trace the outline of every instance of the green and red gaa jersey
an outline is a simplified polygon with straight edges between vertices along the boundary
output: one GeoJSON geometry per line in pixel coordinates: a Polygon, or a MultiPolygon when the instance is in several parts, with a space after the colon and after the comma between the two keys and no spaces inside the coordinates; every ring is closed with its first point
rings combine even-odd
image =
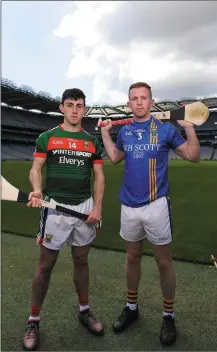
{"type": "Polygon", "coordinates": [[[101,164],[103,163],[101,155],[102,151],[102,147],[98,139],[83,130],[79,132],[73,132],[65,131],[61,125],[47,131],[43,132],[36,141],[36,148],[34,153],[34,157],[46,158],[46,183],[43,192],[46,195],[61,203],[73,205],[77,205],[88,199],[91,195],[91,171],[93,167],[93,164],[101,164]]]}

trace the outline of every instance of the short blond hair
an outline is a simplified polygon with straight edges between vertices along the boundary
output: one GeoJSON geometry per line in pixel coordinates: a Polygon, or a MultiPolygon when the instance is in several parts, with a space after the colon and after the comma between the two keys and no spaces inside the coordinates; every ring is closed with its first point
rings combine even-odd
{"type": "Polygon", "coordinates": [[[152,100],[152,93],[151,86],[144,82],[138,82],[133,84],[129,87],[128,96],[130,93],[131,89],[135,88],[139,88],[143,87],[148,89],[150,93],[150,97],[152,100]]]}

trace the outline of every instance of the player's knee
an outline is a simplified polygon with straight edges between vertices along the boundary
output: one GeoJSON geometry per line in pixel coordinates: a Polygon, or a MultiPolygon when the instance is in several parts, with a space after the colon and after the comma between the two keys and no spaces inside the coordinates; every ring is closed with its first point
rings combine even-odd
{"type": "Polygon", "coordinates": [[[160,271],[163,271],[171,269],[172,265],[172,261],[168,258],[159,258],[155,260],[157,261],[156,262],[160,271]]]}
{"type": "Polygon", "coordinates": [[[88,261],[88,257],[85,253],[85,255],[76,255],[73,257],[73,261],[75,266],[83,266],[87,265],[88,261]]]}
{"type": "Polygon", "coordinates": [[[44,277],[45,276],[50,276],[51,273],[54,266],[55,262],[51,261],[44,261],[40,263],[39,264],[39,269],[40,275],[44,277]]]}
{"type": "Polygon", "coordinates": [[[127,255],[127,262],[130,264],[134,264],[140,262],[141,258],[141,253],[139,251],[135,250],[128,250],[127,255]]]}

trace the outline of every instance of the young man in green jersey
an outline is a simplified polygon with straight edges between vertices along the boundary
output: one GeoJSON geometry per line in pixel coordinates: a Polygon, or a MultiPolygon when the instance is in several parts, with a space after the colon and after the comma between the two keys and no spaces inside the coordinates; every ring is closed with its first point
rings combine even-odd
{"type": "Polygon", "coordinates": [[[102,323],[97,319],[89,307],[88,292],[89,273],[88,264],[88,257],[89,247],[96,236],[96,224],[101,221],[101,216],[105,182],[102,159],[101,155],[102,151],[101,145],[97,139],[82,129],[82,119],[86,112],[85,97],[84,93],[78,89],[68,89],[63,94],[60,109],[64,115],[64,122],[58,126],[41,134],[36,141],[36,147],[32,166],[29,177],[33,190],[29,195],[28,207],[40,207],[41,215],[37,240],[40,245],[40,260],[35,272],[32,287],[31,309],[23,339],[24,348],[28,350],[37,349],[39,341],[39,334],[40,312],[49,286],[50,278],[60,250],[67,244],[71,245],[74,269],[73,274],[74,283],[78,297],[79,309],[79,319],[90,331],[98,335],[102,334],[104,330],[102,323]],[[43,192],[45,199],[89,215],[86,222],[68,215],[63,214],[54,210],[41,207],[42,193],[43,192]],[[42,168],[46,163],[46,181],[44,190],[42,191],[42,168]],[[94,174],[94,200],[91,193],[91,170],[94,174]]]}

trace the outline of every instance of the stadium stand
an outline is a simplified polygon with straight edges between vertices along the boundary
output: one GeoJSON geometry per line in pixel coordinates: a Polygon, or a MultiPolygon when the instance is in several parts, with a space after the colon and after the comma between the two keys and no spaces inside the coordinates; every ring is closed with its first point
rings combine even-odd
{"type": "MultiPolygon", "coordinates": [[[[8,80],[2,79],[1,84],[1,132],[1,141],[2,161],[13,160],[32,160],[35,146],[35,139],[44,131],[52,128],[60,124],[63,120],[62,115],[59,109],[60,99],[59,97],[52,98],[49,93],[41,92],[37,93],[30,87],[24,86],[18,87],[12,82],[8,80]]],[[[217,97],[199,99],[209,107],[210,111],[210,116],[207,122],[202,126],[196,128],[197,135],[199,139],[201,147],[201,160],[217,160],[217,97]]],[[[113,120],[130,117],[131,113],[127,105],[111,106],[96,106],[88,107],[87,113],[83,120],[83,128],[88,132],[97,136],[101,140],[100,131],[95,129],[99,118],[105,119],[109,118],[113,120]]],[[[154,104],[152,108],[152,112],[172,110],[184,105],[197,101],[197,99],[183,99],[178,101],[161,101],[154,104]]],[[[112,130],[112,137],[115,142],[118,131],[123,126],[114,126],[112,130]]],[[[169,155],[169,159],[181,159],[172,150],[169,155]]],[[[174,122],[175,126],[185,135],[184,131],[178,124],[174,122]]],[[[107,159],[106,151],[103,151],[103,159],[107,159]]]]}

